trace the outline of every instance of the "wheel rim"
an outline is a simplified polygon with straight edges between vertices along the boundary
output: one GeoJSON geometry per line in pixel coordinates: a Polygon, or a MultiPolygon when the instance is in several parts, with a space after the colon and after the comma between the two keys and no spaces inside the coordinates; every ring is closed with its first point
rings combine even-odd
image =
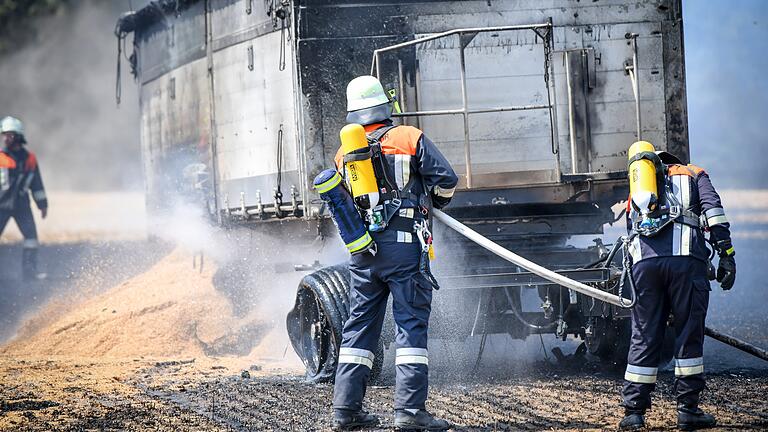
{"type": "Polygon", "coordinates": [[[316,375],[323,369],[328,357],[329,335],[327,319],[324,314],[317,298],[313,293],[309,292],[304,297],[301,310],[301,329],[303,350],[304,354],[303,358],[307,371],[311,375],[316,375]]]}

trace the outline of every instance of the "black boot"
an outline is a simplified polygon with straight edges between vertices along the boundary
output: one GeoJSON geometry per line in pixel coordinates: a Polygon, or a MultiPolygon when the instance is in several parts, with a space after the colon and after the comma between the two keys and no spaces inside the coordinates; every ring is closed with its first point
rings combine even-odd
{"type": "Polygon", "coordinates": [[[619,430],[637,430],[645,427],[645,421],[644,417],[645,411],[632,410],[626,409],[624,417],[619,424],[619,430]]]}
{"type": "Polygon", "coordinates": [[[26,247],[22,249],[22,275],[24,280],[39,280],[46,279],[47,275],[44,273],[38,271],[38,247],[26,247]]]}
{"type": "Polygon", "coordinates": [[[22,275],[24,280],[30,280],[36,278],[37,270],[37,248],[24,247],[22,250],[22,275]]]}
{"type": "Polygon", "coordinates": [[[422,431],[426,430],[431,431],[442,431],[450,428],[450,424],[446,421],[435,417],[425,410],[395,410],[395,429],[402,431],[422,431]]]}
{"type": "Polygon", "coordinates": [[[678,404],[677,410],[678,412],[678,428],[685,431],[690,431],[714,427],[716,423],[714,416],[705,413],[696,406],[693,406],[678,404]]]}
{"type": "Polygon", "coordinates": [[[334,418],[332,428],[334,430],[351,430],[355,429],[375,426],[379,424],[379,420],[377,417],[362,410],[356,411],[351,410],[335,409],[334,412],[334,418]]]}

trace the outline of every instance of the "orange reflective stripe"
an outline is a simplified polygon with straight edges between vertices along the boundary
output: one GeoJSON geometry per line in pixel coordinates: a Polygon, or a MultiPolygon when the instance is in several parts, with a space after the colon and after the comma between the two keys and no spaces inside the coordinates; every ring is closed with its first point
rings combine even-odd
{"type": "MultiPolygon", "coordinates": [[[[399,126],[389,130],[381,139],[381,148],[383,154],[395,155],[399,154],[404,155],[415,156],[418,143],[422,135],[422,131],[412,126],[399,126]]],[[[341,170],[343,163],[343,155],[340,148],[334,158],[337,169],[341,170]]],[[[377,129],[387,125],[381,124],[374,124],[363,126],[367,133],[373,132],[377,129]]]]}
{"type": "Polygon", "coordinates": [[[422,131],[412,126],[399,126],[388,131],[381,140],[382,153],[391,155],[400,154],[414,156],[416,153],[418,142],[422,135],[422,131]]]}
{"type": "Polygon", "coordinates": [[[681,175],[685,175],[694,178],[701,174],[705,172],[704,169],[694,165],[681,165],[676,164],[668,166],[668,176],[681,175]]]}
{"type": "Polygon", "coordinates": [[[25,171],[30,172],[30,171],[34,171],[37,166],[37,160],[35,154],[31,152],[28,152],[28,156],[26,161],[25,164],[25,171]]]}
{"type": "Polygon", "coordinates": [[[3,152],[0,152],[0,168],[14,169],[16,168],[16,164],[15,160],[3,152]]]}
{"type": "Polygon", "coordinates": [[[370,133],[382,127],[386,126],[385,124],[381,123],[378,123],[374,124],[366,125],[365,124],[364,129],[366,133],[370,133]]]}

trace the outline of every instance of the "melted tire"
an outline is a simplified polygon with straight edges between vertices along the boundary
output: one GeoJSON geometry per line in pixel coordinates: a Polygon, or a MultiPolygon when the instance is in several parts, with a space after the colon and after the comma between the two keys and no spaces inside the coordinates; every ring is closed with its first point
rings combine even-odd
{"type": "MultiPolygon", "coordinates": [[[[313,383],[333,382],[342,336],[343,325],[349,317],[349,293],[350,279],[348,265],[345,263],[324,268],[305,276],[299,284],[294,307],[287,316],[287,327],[290,341],[295,351],[305,365],[307,381],[313,383]]],[[[375,353],[375,358],[369,382],[376,383],[383,366],[384,344],[380,343],[375,353]]]]}

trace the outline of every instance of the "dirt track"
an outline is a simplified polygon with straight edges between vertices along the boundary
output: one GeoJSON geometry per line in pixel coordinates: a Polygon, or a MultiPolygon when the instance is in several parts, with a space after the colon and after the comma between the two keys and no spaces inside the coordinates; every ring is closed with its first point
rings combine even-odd
{"type": "MultiPolygon", "coordinates": [[[[0,428],[4,430],[293,430],[327,430],[330,419],[331,386],[305,384],[297,374],[278,370],[258,371],[258,367],[224,361],[202,360],[153,361],[138,359],[120,361],[68,360],[20,360],[4,357],[0,361],[0,428]],[[241,370],[250,369],[251,378],[241,377],[241,370]]],[[[588,370],[565,372],[558,367],[541,365],[541,371],[531,376],[498,380],[479,379],[474,384],[438,383],[432,388],[429,405],[431,410],[453,422],[456,430],[564,430],[571,429],[612,430],[619,419],[618,398],[620,376],[596,374],[588,370]]],[[[719,373],[711,376],[704,407],[717,415],[723,429],[768,429],[768,404],[759,395],[768,393],[768,376],[754,373],[719,373]]],[[[672,429],[674,425],[673,400],[671,396],[671,375],[662,375],[655,407],[648,418],[652,429],[672,429]]],[[[368,408],[383,417],[384,428],[392,424],[391,386],[370,388],[368,396],[368,408]]]]}
{"type": "MultiPolygon", "coordinates": [[[[0,245],[0,280],[0,342],[5,343],[0,349],[0,430],[158,430],[162,431],[275,430],[328,430],[331,410],[331,385],[305,385],[280,325],[292,302],[293,290],[270,302],[255,286],[271,286],[270,280],[251,280],[241,266],[215,268],[207,259],[204,271],[192,266],[192,257],[173,255],[171,247],[134,240],[105,243],[86,238],[72,244],[67,236],[63,243],[46,245],[40,250],[46,270],[52,276],[48,281],[24,285],[16,277],[19,246],[0,245]],[[240,376],[245,369],[251,377],[240,376]]],[[[432,386],[428,408],[457,425],[455,430],[614,430],[621,412],[618,406],[622,372],[607,372],[596,363],[555,365],[544,360],[538,338],[530,338],[525,343],[497,334],[483,357],[482,375],[470,373],[477,353],[476,341],[441,352],[442,341],[430,345],[432,386]]],[[[704,400],[704,408],[716,414],[724,429],[768,430],[768,369],[765,364],[708,339],[704,348],[710,385],[704,400]]],[[[768,257],[759,233],[766,231],[763,223],[736,232],[740,257],[739,286],[731,292],[712,291],[709,324],[762,346],[768,346],[768,323],[763,306],[768,298],[762,270],[768,257]]],[[[649,423],[653,429],[673,429],[675,417],[669,368],[662,373],[649,423]]],[[[383,417],[384,427],[392,424],[391,385],[368,389],[368,409],[383,417]]],[[[295,287],[296,272],[275,274],[285,286],[295,287]]],[[[557,344],[567,353],[573,352],[573,343],[558,344],[545,335],[547,350],[557,344]]],[[[259,264],[248,262],[247,269],[259,264]]]]}

